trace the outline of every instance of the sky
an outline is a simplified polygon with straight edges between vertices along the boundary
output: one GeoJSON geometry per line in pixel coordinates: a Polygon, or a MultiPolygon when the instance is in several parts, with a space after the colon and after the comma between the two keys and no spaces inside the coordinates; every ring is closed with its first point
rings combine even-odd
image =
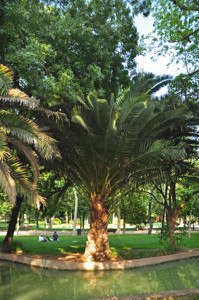
{"type": "MultiPolygon", "coordinates": [[[[169,56],[165,56],[159,57],[156,56],[157,60],[156,62],[153,62],[150,57],[151,57],[152,53],[148,53],[145,57],[141,56],[138,56],[136,62],[137,60],[137,71],[139,71],[143,70],[146,72],[152,72],[158,75],[161,75],[166,74],[176,76],[181,73],[179,69],[179,64],[178,66],[173,63],[171,65],[167,66],[170,60],[169,56]]],[[[152,32],[153,30],[153,18],[154,17],[150,16],[146,18],[141,15],[135,17],[135,25],[137,28],[140,35],[144,34],[148,34],[152,32]]]]}

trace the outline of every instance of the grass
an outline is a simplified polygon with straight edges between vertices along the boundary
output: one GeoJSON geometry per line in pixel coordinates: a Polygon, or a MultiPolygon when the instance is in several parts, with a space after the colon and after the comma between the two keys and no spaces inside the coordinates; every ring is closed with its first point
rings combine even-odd
{"type": "MultiPolygon", "coordinates": [[[[115,257],[129,259],[162,255],[166,254],[171,253],[171,249],[163,247],[163,245],[159,243],[159,238],[157,234],[150,235],[140,234],[135,234],[133,235],[110,235],[109,238],[110,248],[112,252],[112,256],[115,257]]],[[[26,254],[31,255],[64,255],[74,253],[84,253],[85,245],[86,247],[87,236],[83,235],[84,236],[60,236],[60,242],[45,242],[47,243],[38,242],[38,236],[24,236],[14,237],[13,242],[13,246],[14,250],[21,251],[26,254]]],[[[199,233],[191,233],[191,239],[188,239],[188,234],[186,239],[183,244],[183,248],[199,248],[199,233]]],[[[0,236],[0,245],[5,237],[0,236]]]]}

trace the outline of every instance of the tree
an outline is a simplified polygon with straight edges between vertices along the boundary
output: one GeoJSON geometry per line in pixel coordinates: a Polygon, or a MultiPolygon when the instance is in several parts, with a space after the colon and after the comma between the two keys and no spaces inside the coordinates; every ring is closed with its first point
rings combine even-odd
{"type": "Polygon", "coordinates": [[[189,76],[193,76],[199,72],[197,42],[199,31],[198,24],[197,20],[198,20],[199,5],[197,0],[193,0],[189,1],[185,0],[173,0],[167,1],[163,0],[159,1],[153,0],[152,3],[152,14],[155,19],[154,25],[155,29],[156,37],[154,37],[154,40],[159,42],[159,47],[158,51],[162,53],[166,53],[172,56],[176,63],[182,62],[186,68],[187,73],[189,76]]]}
{"type": "Polygon", "coordinates": [[[166,54],[170,56],[171,62],[175,62],[176,64],[180,64],[180,68],[184,67],[184,69],[179,76],[176,77],[171,87],[174,91],[174,95],[179,94],[183,99],[187,101],[189,105],[189,110],[193,103],[197,103],[199,89],[198,88],[199,70],[198,57],[198,44],[199,28],[198,24],[199,10],[199,5],[197,0],[189,0],[191,1],[183,0],[152,0],[152,7],[151,12],[154,19],[154,32],[152,36],[152,41],[151,48],[160,55],[166,54]]]}
{"type": "Polygon", "coordinates": [[[194,189],[190,189],[188,194],[183,193],[185,197],[179,197],[179,185],[184,184],[186,187],[186,182],[192,179],[193,180],[197,181],[198,167],[191,162],[198,159],[198,118],[192,115],[192,111],[188,112],[186,104],[178,97],[173,98],[173,95],[168,95],[158,100],[163,110],[168,112],[174,108],[183,109],[181,110],[187,111],[187,119],[178,124],[175,128],[170,128],[162,137],[172,140],[175,143],[183,142],[186,155],[183,160],[175,161],[167,163],[166,160],[164,167],[161,167],[155,176],[155,180],[153,180],[153,187],[158,191],[162,198],[162,201],[158,200],[155,194],[151,193],[152,196],[156,199],[157,203],[161,204],[163,208],[163,219],[165,211],[167,214],[167,222],[170,242],[170,246],[176,248],[174,231],[176,222],[183,207],[190,201],[191,201],[193,196],[198,193],[198,189],[195,185],[194,189]]]}
{"type": "Polygon", "coordinates": [[[144,203],[143,199],[141,199],[140,195],[135,193],[131,195],[127,195],[127,203],[124,203],[124,207],[125,211],[124,220],[125,218],[126,222],[131,224],[136,225],[136,228],[143,223],[146,223],[147,221],[146,203],[144,203]]]}
{"type": "Polygon", "coordinates": [[[24,197],[25,198],[34,201],[38,204],[44,199],[39,194],[37,188],[37,182],[39,173],[38,154],[48,159],[52,157],[52,153],[56,150],[53,140],[32,121],[20,114],[19,106],[22,105],[26,108],[32,108],[39,105],[37,100],[28,97],[19,90],[9,89],[12,84],[12,75],[9,69],[0,64],[0,171],[1,179],[0,184],[7,194],[12,204],[14,205],[7,234],[3,243],[2,250],[6,252],[11,251],[11,244],[19,210],[24,197]]]}
{"type": "Polygon", "coordinates": [[[90,212],[90,230],[88,236],[88,242],[85,251],[85,258],[88,260],[102,260],[109,259],[110,255],[108,240],[107,230],[109,211],[113,204],[109,197],[116,194],[118,189],[124,186],[130,178],[134,181],[143,176],[147,172],[161,164],[163,157],[174,158],[179,158],[179,154],[183,155],[180,149],[182,145],[173,148],[169,142],[157,139],[169,127],[186,116],[177,110],[159,113],[156,104],[146,95],[137,94],[124,98],[120,97],[120,103],[114,102],[112,98],[109,102],[104,99],[98,99],[94,94],[90,94],[87,100],[80,99],[81,105],[74,108],[72,112],[72,122],[70,126],[71,138],[68,134],[68,140],[67,151],[62,152],[64,161],[67,162],[65,171],[78,188],[86,194],[89,202],[90,212]]]}
{"type": "Polygon", "coordinates": [[[137,44],[138,38],[137,31],[133,23],[133,15],[125,0],[110,0],[88,1],[84,0],[68,1],[40,1],[36,0],[24,1],[25,0],[15,1],[4,0],[1,7],[2,16],[1,20],[0,37],[6,47],[0,47],[0,58],[1,62],[11,68],[15,73],[15,86],[41,100],[43,105],[59,105],[64,99],[74,104],[76,100],[75,93],[80,89],[86,94],[93,90],[97,90],[100,95],[108,96],[113,92],[116,96],[120,89],[128,86],[130,79],[129,72],[135,72],[135,57],[137,53],[137,44]]]}
{"type": "Polygon", "coordinates": [[[10,218],[11,208],[11,206],[8,198],[5,192],[1,191],[0,192],[0,215],[3,219],[4,217],[6,221],[10,218]]]}
{"type": "Polygon", "coordinates": [[[153,184],[158,193],[159,193],[159,198],[156,195],[152,195],[156,201],[156,202],[165,207],[167,216],[167,226],[169,234],[169,243],[171,247],[176,248],[175,234],[174,232],[176,224],[182,210],[187,204],[193,200],[193,197],[199,193],[198,185],[192,183],[198,181],[198,168],[193,166],[193,165],[184,161],[185,162],[180,162],[168,164],[165,168],[161,169],[158,174],[158,178],[153,182],[153,184]],[[182,189],[181,186],[185,186],[186,190],[182,189]],[[162,201],[159,199],[162,198],[162,201]]]}

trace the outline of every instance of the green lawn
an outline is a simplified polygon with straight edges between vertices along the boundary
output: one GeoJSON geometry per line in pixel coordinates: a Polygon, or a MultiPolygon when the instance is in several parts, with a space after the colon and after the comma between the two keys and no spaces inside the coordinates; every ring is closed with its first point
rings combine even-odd
{"type": "MultiPolygon", "coordinates": [[[[127,258],[135,258],[158,255],[164,254],[168,252],[159,242],[159,238],[157,234],[150,235],[140,234],[135,234],[133,235],[110,235],[109,240],[110,246],[113,256],[127,258]]],[[[14,237],[13,244],[15,249],[22,250],[25,254],[46,255],[57,255],[73,253],[84,253],[84,251],[87,239],[87,236],[60,236],[60,242],[45,242],[47,243],[38,242],[38,236],[24,236],[14,237]]],[[[189,248],[199,248],[199,233],[191,233],[191,239],[186,238],[183,243],[182,247],[189,248]]],[[[0,243],[2,242],[4,237],[0,236],[0,243]]]]}

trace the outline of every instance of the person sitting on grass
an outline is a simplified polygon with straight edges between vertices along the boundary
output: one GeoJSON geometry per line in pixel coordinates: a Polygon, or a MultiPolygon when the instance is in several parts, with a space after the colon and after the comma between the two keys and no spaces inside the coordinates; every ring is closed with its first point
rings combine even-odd
{"type": "Polygon", "coordinates": [[[39,237],[39,241],[41,242],[45,242],[50,241],[50,238],[48,237],[44,237],[42,233],[39,237]]]}
{"type": "Polygon", "coordinates": [[[59,237],[56,231],[55,231],[53,235],[53,241],[59,241],[59,237]]]}

